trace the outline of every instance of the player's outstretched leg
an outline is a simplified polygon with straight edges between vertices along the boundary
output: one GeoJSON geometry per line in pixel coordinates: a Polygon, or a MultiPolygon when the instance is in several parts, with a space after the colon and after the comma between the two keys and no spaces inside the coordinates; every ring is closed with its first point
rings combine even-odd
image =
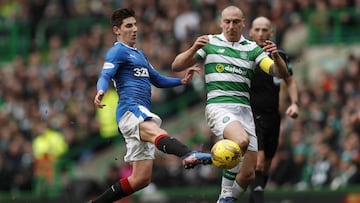
{"type": "Polygon", "coordinates": [[[222,197],[224,198],[220,198],[217,202],[218,203],[234,203],[235,201],[235,199],[231,197],[222,197]]]}
{"type": "Polygon", "coordinates": [[[211,164],[212,162],[211,158],[211,154],[207,153],[204,153],[196,151],[193,151],[184,156],[182,163],[184,168],[186,169],[190,169],[195,167],[196,166],[200,164],[205,165],[211,164]]]}
{"type": "Polygon", "coordinates": [[[163,134],[156,137],[154,143],[157,148],[158,149],[163,152],[168,154],[172,154],[182,158],[182,163],[185,169],[188,169],[193,168],[197,165],[201,164],[205,165],[210,164],[212,163],[211,158],[211,154],[207,153],[202,153],[197,151],[193,151],[189,149],[186,145],[179,141],[175,138],[171,137],[167,134],[163,134]]]}

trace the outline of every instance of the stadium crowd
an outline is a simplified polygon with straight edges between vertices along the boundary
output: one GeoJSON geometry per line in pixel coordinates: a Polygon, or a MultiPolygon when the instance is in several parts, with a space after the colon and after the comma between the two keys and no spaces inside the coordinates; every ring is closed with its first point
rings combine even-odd
{"type": "MultiPolygon", "coordinates": [[[[314,8],[314,17],[306,20],[313,20],[320,25],[330,27],[331,21],[323,10],[334,8],[360,8],[360,1],[344,0],[320,0],[315,2],[308,0],[254,0],[242,1],[220,0],[189,0],[179,1],[157,0],[125,0],[121,1],[109,0],[49,0],[24,1],[18,0],[0,0],[0,18],[2,22],[21,20],[31,24],[31,51],[28,56],[18,56],[0,69],[0,191],[31,190],[34,178],[41,176],[51,182],[53,176],[52,165],[60,157],[76,146],[92,138],[100,135],[100,125],[93,102],[93,97],[96,92],[96,79],[103,62],[101,61],[108,48],[112,46],[114,40],[111,30],[105,29],[96,22],[76,36],[70,36],[60,31],[61,24],[50,24],[59,19],[74,19],[94,16],[107,19],[114,7],[132,7],[138,15],[138,24],[142,31],[139,35],[138,47],[145,51],[154,67],[169,75],[177,75],[171,72],[170,65],[176,54],[190,46],[198,34],[219,32],[216,20],[222,8],[232,3],[243,9],[249,22],[255,17],[261,15],[269,17],[276,27],[276,41],[283,47],[288,48],[293,60],[298,60],[306,42],[305,12],[314,8]],[[38,31],[46,29],[46,50],[40,49],[38,31]]],[[[294,187],[298,189],[316,188],[326,186],[336,189],[351,184],[360,184],[360,61],[359,56],[350,53],[345,63],[334,72],[323,72],[318,80],[309,82],[304,78],[298,77],[300,98],[300,119],[294,120],[283,117],[279,149],[273,161],[270,184],[273,188],[282,187],[294,187]]],[[[157,171],[154,175],[154,182],[160,186],[193,185],[217,183],[220,177],[203,167],[193,172],[182,173],[180,163],[168,156],[156,162],[157,171]]],[[[194,125],[180,134],[188,133],[186,139],[196,147],[206,142],[204,150],[208,150],[213,142],[211,134],[201,125],[194,125]]],[[[154,104],[165,103],[169,98],[181,97],[185,90],[174,89],[167,90],[154,90],[154,104]]],[[[341,20],[345,23],[354,23],[355,18],[349,18],[344,12],[341,20]]],[[[282,98],[281,112],[285,112],[287,98],[282,98]]],[[[79,162],[87,157],[83,154],[75,161],[79,162]]],[[[186,91],[198,90],[195,85],[186,91]]],[[[330,31],[318,34],[329,36],[330,31]]]]}

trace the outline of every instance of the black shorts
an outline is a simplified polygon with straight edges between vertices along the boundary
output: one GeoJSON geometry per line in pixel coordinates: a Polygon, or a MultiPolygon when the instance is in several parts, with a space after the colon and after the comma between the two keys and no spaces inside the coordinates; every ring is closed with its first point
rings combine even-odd
{"type": "Polygon", "coordinates": [[[262,113],[263,114],[254,113],[254,118],[256,130],[256,134],[258,142],[258,151],[263,150],[266,158],[273,158],[278,146],[278,141],[280,128],[280,124],[281,118],[279,113],[266,114],[262,113]]]}

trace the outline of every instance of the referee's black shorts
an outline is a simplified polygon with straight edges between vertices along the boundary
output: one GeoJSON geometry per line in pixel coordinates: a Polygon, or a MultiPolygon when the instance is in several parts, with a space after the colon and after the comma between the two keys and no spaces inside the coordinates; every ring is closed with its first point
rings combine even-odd
{"type": "Polygon", "coordinates": [[[255,113],[254,111],[254,118],[256,130],[256,134],[258,142],[258,149],[259,151],[263,150],[266,158],[273,158],[278,146],[278,142],[280,127],[281,118],[279,112],[271,113],[255,113]]]}

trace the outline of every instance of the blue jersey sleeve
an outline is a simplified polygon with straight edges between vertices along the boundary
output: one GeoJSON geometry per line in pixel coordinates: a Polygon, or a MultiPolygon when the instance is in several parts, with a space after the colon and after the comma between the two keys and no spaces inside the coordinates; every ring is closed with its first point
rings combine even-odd
{"type": "Polygon", "coordinates": [[[167,88],[182,85],[181,80],[180,78],[175,78],[162,75],[156,70],[155,70],[151,64],[150,63],[149,75],[150,73],[151,82],[155,87],[162,88],[167,88]]]}
{"type": "Polygon", "coordinates": [[[104,66],[103,64],[102,70],[99,77],[97,84],[97,91],[102,90],[105,92],[108,90],[110,82],[116,73],[119,66],[119,64],[113,62],[120,60],[116,57],[120,57],[118,56],[120,55],[116,54],[116,50],[113,46],[108,52],[106,56],[104,66]]]}
{"type": "Polygon", "coordinates": [[[97,91],[102,90],[105,92],[108,90],[110,81],[112,76],[111,71],[107,71],[106,69],[103,69],[101,72],[100,76],[97,83],[97,91]]]}

